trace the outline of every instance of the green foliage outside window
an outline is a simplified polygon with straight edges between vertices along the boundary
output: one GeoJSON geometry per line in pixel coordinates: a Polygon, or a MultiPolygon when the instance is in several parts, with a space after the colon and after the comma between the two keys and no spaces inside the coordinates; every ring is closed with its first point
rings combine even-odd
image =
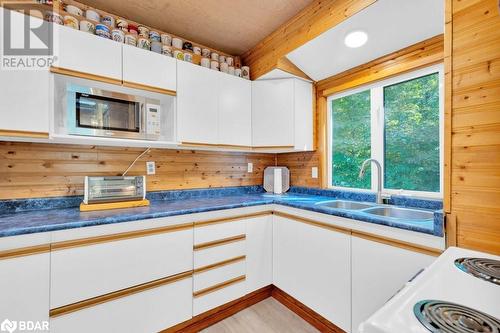
{"type": "Polygon", "coordinates": [[[371,156],[370,110],[371,109],[370,96],[370,91],[369,90],[336,99],[332,101],[332,127],[333,131],[332,144],[332,180],[334,186],[369,189],[371,188],[371,177],[369,167],[363,179],[358,179],[359,169],[363,161],[371,156]]]}

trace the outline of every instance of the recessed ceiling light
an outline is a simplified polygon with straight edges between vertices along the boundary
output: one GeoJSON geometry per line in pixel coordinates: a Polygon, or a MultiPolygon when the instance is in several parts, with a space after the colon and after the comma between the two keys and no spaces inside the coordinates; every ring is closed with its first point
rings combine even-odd
{"type": "Polygon", "coordinates": [[[367,42],[368,38],[368,36],[366,32],[359,30],[355,31],[353,31],[347,34],[344,40],[345,45],[351,48],[357,48],[362,46],[367,42]]]}

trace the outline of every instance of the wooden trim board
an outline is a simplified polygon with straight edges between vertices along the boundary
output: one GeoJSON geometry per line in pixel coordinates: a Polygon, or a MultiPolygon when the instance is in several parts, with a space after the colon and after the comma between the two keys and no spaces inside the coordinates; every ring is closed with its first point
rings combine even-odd
{"type": "Polygon", "coordinates": [[[49,315],[52,318],[64,315],[81,310],[86,308],[91,307],[117,299],[158,287],[188,278],[192,276],[192,271],[185,272],[145,283],[131,287],[92,298],[75,303],[55,308],[50,310],[49,315]]]}
{"type": "Polygon", "coordinates": [[[246,239],[246,234],[241,234],[243,235],[239,235],[226,238],[208,242],[204,243],[197,244],[193,246],[194,251],[198,251],[203,250],[209,248],[220,246],[240,241],[242,241],[246,239]]]}
{"type": "Polygon", "coordinates": [[[246,255],[241,255],[243,256],[240,256],[229,259],[219,262],[205,266],[194,269],[193,273],[195,274],[199,274],[208,271],[222,267],[246,260],[246,255]]]}
{"type": "Polygon", "coordinates": [[[110,84],[118,85],[122,85],[122,83],[121,79],[110,78],[108,77],[92,74],[64,68],[52,66],[51,68],[50,66],[50,72],[57,74],[69,76],[86,79],[96,81],[98,81],[110,84]]]}
{"type": "Polygon", "coordinates": [[[80,211],[86,212],[87,211],[95,211],[115,209],[130,208],[148,206],[150,205],[150,201],[146,199],[142,200],[128,201],[118,202],[102,203],[88,204],[80,203],[80,211]]]}
{"type": "Polygon", "coordinates": [[[270,211],[264,211],[262,212],[252,213],[240,215],[232,217],[213,219],[194,222],[194,227],[197,228],[203,227],[211,225],[224,223],[235,222],[244,219],[261,216],[270,215],[274,212],[270,211]]]}
{"type": "Polygon", "coordinates": [[[246,275],[242,275],[237,277],[217,284],[210,287],[193,292],[193,297],[196,298],[215,292],[246,280],[246,275]]]}
{"type": "Polygon", "coordinates": [[[9,250],[6,250],[0,251],[0,260],[4,260],[9,259],[38,254],[50,252],[51,246],[50,244],[42,244],[44,245],[39,245],[9,250]]]}
{"type": "Polygon", "coordinates": [[[133,88],[136,89],[145,90],[153,92],[167,95],[176,96],[176,91],[166,89],[152,86],[133,82],[127,81],[123,81],[122,84],[125,87],[133,88]]]}
{"type": "Polygon", "coordinates": [[[0,129],[0,136],[15,137],[27,138],[31,138],[48,139],[49,137],[49,133],[43,132],[28,131],[14,130],[4,129],[0,129]]]}

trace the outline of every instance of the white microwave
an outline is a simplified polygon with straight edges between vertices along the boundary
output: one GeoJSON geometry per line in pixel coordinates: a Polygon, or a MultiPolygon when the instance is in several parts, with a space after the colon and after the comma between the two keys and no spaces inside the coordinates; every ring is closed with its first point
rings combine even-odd
{"type": "Polygon", "coordinates": [[[55,124],[58,128],[57,132],[72,135],[149,140],[160,140],[165,129],[164,125],[168,120],[163,109],[168,103],[162,100],[162,95],[152,96],[146,92],[138,91],[125,87],[60,75],[54,75],[55,124]]]}

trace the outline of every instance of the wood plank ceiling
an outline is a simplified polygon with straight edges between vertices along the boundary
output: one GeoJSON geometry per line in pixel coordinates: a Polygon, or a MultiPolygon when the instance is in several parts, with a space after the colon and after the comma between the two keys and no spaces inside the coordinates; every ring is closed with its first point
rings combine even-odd
{"type": "Polygon", "coordinates": [[[166,31],[234,55],[240,55],[248,50],[299,12],[313,0],[254,0],[250,1],[242,0],[185,0],[181,1],[171,0],[151,0],[147,1],[115,0],[83,0],[82,3],[144,24],[161,30],[166,31]]]}

